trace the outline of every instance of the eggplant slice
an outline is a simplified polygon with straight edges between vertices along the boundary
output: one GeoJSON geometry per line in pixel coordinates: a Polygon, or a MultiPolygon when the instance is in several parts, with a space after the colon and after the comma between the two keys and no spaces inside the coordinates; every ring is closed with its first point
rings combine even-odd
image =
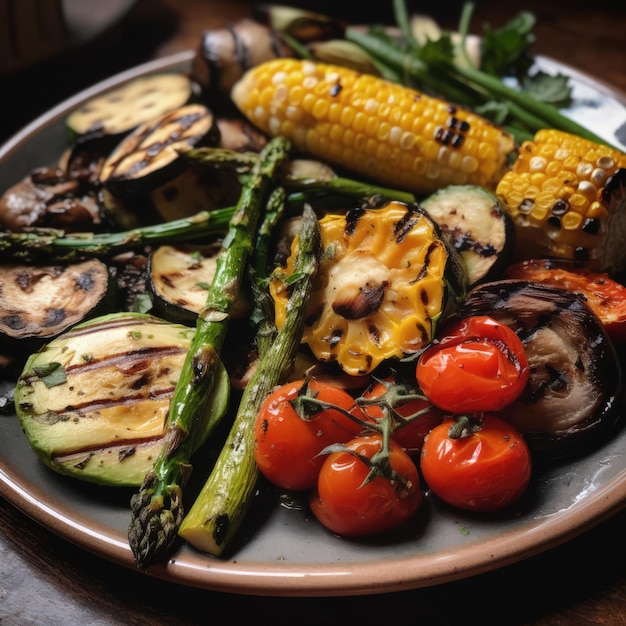
{"type": "Polygon", "coordinates": [[[116,282],[107,265],[96,258],[82,262],[66,265],[35,266],[14,264],[0,266],[0,336],[4,350],[11,353],[27,354],[68,329],[72,325],[108,311],[112,307],[116,293],[116,282]]]}
{"type": "Polygon", "coordinates": [[[66,122],[69,138],[72,142],[86,136],[110,137],[120,139],[125,134],[133,130],[140,125],[158,116],[174,110],[189,103],[194,97],[193,83],[187,75],[176,73],[163,73],[138,78],[118,88],[88,100],[68,115],[66,122]]]}
{"type": "Polygon", "coordinates": [[[179,151],[186,149],[208,145],[215,146],[219,143],[220,133],[213,113],[206,107],[200,104],[189,104],[152,120],[140,126],[122,140],[113,151],[103,165],[100,175],[100,182],[110,189],[113,194],[123,197],[131,197],[148,193],[170,181],[185,171],[189,166],[186,160],[181,157],[179,151]]]}
{"type": "Polygon", "coordinates": [[[461,310],[462,315],[488,315],[506,324],[516,332],[524,344],[530,365],[530,380],[522,396],[503,411],[503,417],[515,425],[525,436],[539,459],[551,461],[583,453],[613,431],[624,412],[622,392],[622,376],[619,358],[602,324],[580,296],[566,290],[521,280],[503,280],[483,284],[470,291],[461,310]]]}

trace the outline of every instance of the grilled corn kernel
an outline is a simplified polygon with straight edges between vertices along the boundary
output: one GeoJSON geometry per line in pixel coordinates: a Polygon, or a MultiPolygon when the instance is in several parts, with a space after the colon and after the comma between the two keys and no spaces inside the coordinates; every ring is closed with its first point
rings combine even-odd
{"type": "Polygon", "coordinates": [[[550,256],[578,260],[602,269],[621,270],[626,254],[623,250],[623,234],[626,227],[626,215],[622,209],[624,205],[624,179],[626,175],[626,155],[614,149],[558,130],[546,129],[538,132],[532,141],[523,142],[519,155],[511,170],[505,174],[497,185],[496,194],[515,221],[518,235],[518,257],[550,256]]]}
{"type": "Polygon", "coordinates": [[[427,194],[449,184],[474,184],[493,189],[506,168],[506,157],[514,148],[514,140],[509,134],[475,114],[444,101],[370,75],[357,72],[347,68],[293,59],[281,59],[262,64],[248,71],[232,90],[231,98],[248,119],[270,135],[283,135],[292,141],[295,148],[371,178],[377,182],[419,194],[427,194]],[[297,123],[289,123],[297,114],[297,123]]]}
{"type": "MultiPolygon", "coordinates": [[[[324,251],[308,310],[302,341],[307,344],[318,359],[325,362],[337,362],[347,374],[362,375],[370,372],[384,360],[414,353],[432,339],[437,322],[453,309],[458,297],[464,293],[467,278],[455,252],[439,236],[434,222],[422,210],[397,202],[392,202],[378,210],[352,210],[346,215],[329,214],[320,221],[322,243],[324,251]]],[[[287,277],[291,275],[299,241],[295,238],[286,267],[273,273],[270,289],[275,305],[277,327],[282,326],[289,290],[287,277]]]]}

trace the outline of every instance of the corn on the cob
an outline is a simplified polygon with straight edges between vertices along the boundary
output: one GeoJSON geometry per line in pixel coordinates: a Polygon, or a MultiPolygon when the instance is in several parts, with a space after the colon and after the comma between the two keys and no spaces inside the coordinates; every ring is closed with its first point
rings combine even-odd
{"type": "MultiPolygon", "coordinates": [[[[455,310],[467,287],[465,268],[454,250],[440,235],[438,228],[426,212],[415,206],[393,201],[380,208],[369,210],[356,209],[346,215],[329,214],[320,220],[323,254],[308,309],[302,339],[320,361],[335,362],[349,375],[367,375],[384,360],[415,353],[433,338],[437,324],[455,310]]],[[[296,237],[285,268],[278,268],[273,274],[270,289],[275,305],[276,325],[281,328],[289,298],[290,280],[298,253],[298,241],[296,237]]]]}
{"type": "Polygon", "coordinates": [[[517,257],[524,258],[547,256],[579,260],[597,269],[616,271],[622,269],[626,256],[624,243],[626,231],[625,191],[626,175],[626,155],[616,150],[558,130],[546,129],[536,133],[534,140],[523,143],[512,169],[503,176],[496,189],[497,195],[516,223],[517,235],[517,257]]]}
{"type": "Polygon", "coordinates": [[[270,61],[249,70],[231,91],[232,100],[249,120],[271,136],[282,135],[291,140],[295,148],[368,177],[380,183],[419,194],[427,194],[449,184],[473,184],[493,189],[505,170],[507,156],[514,148],[514,140],[508,133],[472,112],[400,85],[343,67],[290,58],[270,61]]]}

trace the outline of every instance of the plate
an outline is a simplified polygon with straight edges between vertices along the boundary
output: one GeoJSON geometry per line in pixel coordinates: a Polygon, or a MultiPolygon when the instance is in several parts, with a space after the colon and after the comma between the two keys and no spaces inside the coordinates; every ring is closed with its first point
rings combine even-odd
{"type": "MultiPolygon", "coordinates": [[[[183,544],[168,562],[149,567],[147,574],[184,585],[243,594],[279,596],[327,596],[371,594],[430,586],[482,573],[525,559],[571,539],[626,507],[626,430],[622,429],[606,444],[583,457],[551,468],[533,479],[533,485],[514,516],[477,516],[450,509],[427,498],[414,524],[391,539],[344,540],[327,533],[308,513],[304,503],[274,492],[257,495],[268,502],[260,503],[245,522],[237,548],[229,558],[217,559],[183,544]]],[[[42,525],[84,549],[128,568],[136,568],[127,540],[130,492],[87,485],[56,474],[40,463],[30,449],[15,416],[0,416],[0,495],[42,525]]],[[[70,110],[90,98],[137,76],[167,70],[188,70],[193,53],[189,51],[142,65],[98,84],[55,107],[15,135],[0,151],[0,189],[5,189],[25,176],[35,166],[54,161],[65,147],[64,118],[70,110]]],[[[560,70],[574,78],[576,103],[567,113],[615,144],[617,131],[623,133],[626,120],[626,99],[595,80],[545,58],[536,60],[547,71],[560,70]]],[[[194,490],[193,480],[203,481],[201,469],[195,468],[188,490],[194,490]]]]}

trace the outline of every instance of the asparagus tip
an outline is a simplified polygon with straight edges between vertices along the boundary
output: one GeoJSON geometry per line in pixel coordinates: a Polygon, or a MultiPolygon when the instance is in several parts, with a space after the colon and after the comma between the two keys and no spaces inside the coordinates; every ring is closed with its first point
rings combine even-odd
{"type": "Polygon", "coordinates": [[[179,486],[173,486],[168,490],[167,495],[155,495],[154,489],[144,488],[132,496],[130,505],[131,511],[131,521],[129,526],[128,535],[129,544],[138,565],[143,568],[163,559],[169,554],[177,538],[177,534],[184,515],[182,503],[182,491],[179,486]]]}

